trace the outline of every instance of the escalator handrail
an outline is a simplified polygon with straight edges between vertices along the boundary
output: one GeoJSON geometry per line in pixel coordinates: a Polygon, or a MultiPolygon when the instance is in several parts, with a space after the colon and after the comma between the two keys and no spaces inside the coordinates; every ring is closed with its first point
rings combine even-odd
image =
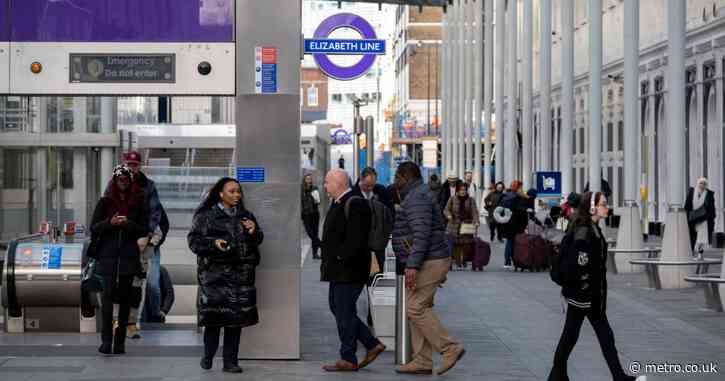
{"type": "Polygon", "coordinates": [[[5,266],[6,270],[5,275],[5,290],[7,297],[7,305],[6,307],[9,315],[13,317],[18,317],[20,313],[20,307],[17,300],[15,277],[15,257],[18,244],[47,236],[47,234],[39,233],[20,237],[14,239],[9,242],[8,249],[6,255],[6,261],[5,266]]]}

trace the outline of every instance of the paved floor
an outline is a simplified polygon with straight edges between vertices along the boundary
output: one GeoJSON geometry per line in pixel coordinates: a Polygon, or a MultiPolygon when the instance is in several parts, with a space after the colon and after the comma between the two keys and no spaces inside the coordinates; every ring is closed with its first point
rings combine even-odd
{"type": "MultiPolygon", "coordinates": [[[[65,354],[64,349],[29,345],[44,340],[39,336],[11,344],[12,340],[0,333],[0,380],[25,381],[105,381],[238,380],[362,380],[367,381],[427,379],[432,377],[403,377],[393,373],[393,353],[386,353],[369,368],[354,374],[326,374],[319,369],[324,362],[336,358],[338,343],[334,322],[326,303],[327,285],[319,282],[318,262],[308,259],[304,262],[302,328],[302,360],[286,362],[270,361],[242,361],[245,372],[242,376],[221,373],[219,359],[213,371],[202,371],[198,365],[199,346],[192,346],[182,350],[160,346],[130,347],[127,357],[103,358],[93,354],[94,336],[79,337],[77,341],[88,345],[85,353],[65,354]]],[[[563,323],[558,288],[548,279],[548,273],[515,273],[501,269],[503,247],[496,243],[491,265],[482,273],[463,271],[450,273],[449,280],[437,295],[436,308],[452,336],[462,341],[469,352],[459,365],[445,376],[431,378],[455,380],[528,381],[545,380],[563,323]]],[[[610,275],[609,313],[623,364],[627,367],[634,361],[644,364],[716,364],[720,374],[649,374],[649,380],[723,380],[725,371],[725,314],[704,310],[704,298],[700,289],[650,291],[646,289],[646,280],[643,274],[610,275]]],[[[586,381],[611,380],[593,332],[586,322],[580,340],[570,361],[571,380],[586,381]]],[[[161,338],[168,334],[198,342],[193,332],[157,331],[153,336],[161,338]]]]}

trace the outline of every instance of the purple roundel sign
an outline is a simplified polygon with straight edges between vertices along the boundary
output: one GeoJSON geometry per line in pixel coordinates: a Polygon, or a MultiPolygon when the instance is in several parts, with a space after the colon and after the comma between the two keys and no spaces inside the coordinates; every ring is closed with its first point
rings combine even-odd
{"type": "Polygon", "coordinates": [[[372,67],[375,61],[376,55],[381,55],[385,53],[385,40],[378,40],[375,31],[370,23],[360,16],[349,13],[342,13],[328,17],[319,25],[314,34],[314,39],[305,40],[305,52],[313,55],[318,66],[325,74],[334,79],[344,81],[353,80],[362,76],[372,67]],[[349,40],[334,40],[328,38],[335,30],[342,28],[349,28],[358,32],[363,39],[349,40]],[[363,55],[359,62],[349,67],[337,65],[330,60],[329,55],[363,55]]]}

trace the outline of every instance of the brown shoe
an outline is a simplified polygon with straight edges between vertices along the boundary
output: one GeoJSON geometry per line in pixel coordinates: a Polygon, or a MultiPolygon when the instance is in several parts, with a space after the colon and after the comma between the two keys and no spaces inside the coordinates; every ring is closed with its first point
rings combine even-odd
{"type": "Polygon", "coordinates": [[[449,351],[449,352],[442,355],[442,362],[441,367],[436,370],[437,375],[442,375],[448,371],[455,366],[460,359],[465,355],[465,349],[462,347],[457,347],[454,349],[449,351]]]}
{"type": "Polygon", "coordinates": [[[341,359],[336,361],[335,365],[325,365],[321,368],[328,372],[353,372],[358,370],[358,366],[352,363],[341,359]]]}
{"type": "Polygon", "coordinates": [[[410,362],[395,369],[396,373],[402,374],[421,375],[430,375],[433,373],[432,368],[424,367],[417,364],[413,362],[410,362]]]}
{"type": "Polygon", "coordinates": [[[385,351],[386,347],[386,346],[381,343],[372,349],[373,350],[368,351],[365,357],[362,362],[358,365],[358,369],[362,369],[373,362],[379,355],[385,351]]]}

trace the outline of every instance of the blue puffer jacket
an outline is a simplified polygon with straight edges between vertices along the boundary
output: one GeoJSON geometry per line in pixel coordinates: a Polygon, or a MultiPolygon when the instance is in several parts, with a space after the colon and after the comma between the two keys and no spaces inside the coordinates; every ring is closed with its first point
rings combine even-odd
{"type": "Polygon", "coordinates": [[[445,238],[445,225],[440,208],[429,188],[419,179],[406,185],[400,194],[402,200],[401,207],[396,211],[392,242],[394,250],[400,261],[405,263],[406,268],[420,269],[424,261],[448,258],[449,254],[445,238]]]}

